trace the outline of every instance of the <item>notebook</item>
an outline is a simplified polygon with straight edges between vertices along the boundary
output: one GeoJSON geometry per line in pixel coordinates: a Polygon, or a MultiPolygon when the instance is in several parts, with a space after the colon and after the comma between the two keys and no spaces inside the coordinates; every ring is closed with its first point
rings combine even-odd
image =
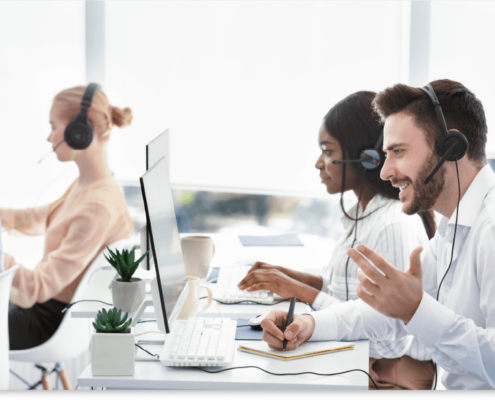
{"type": "Polygon", "coordinates": [[[260,342],[256,342],[244,343],[238,346],[238,350],[261,356],[273,358],[284,361],[288,361],[337,352],[338,351],[350,350],[354,349],[354,343],[348,342],[338,342],[334,341],[320,342],[306,342],[300,346],[295,350],[289,351],[275,350],[270,348],[266,342],[262,341],[260,342]]]}

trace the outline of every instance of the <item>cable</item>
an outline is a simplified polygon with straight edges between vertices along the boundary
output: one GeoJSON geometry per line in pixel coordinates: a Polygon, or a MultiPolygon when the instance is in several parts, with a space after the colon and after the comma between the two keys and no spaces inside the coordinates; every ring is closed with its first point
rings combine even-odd
{"type": "Polygon", "coordinates": [[[140,320],[136,323],[138,324],[150,322],[156,322],[156,320],[140,320]]]}
{"type": "MultiPolygon", "coordinates": [[[[264,306],[270,306],[275,305],[289,300],[291,299],[283,299],[279,301],[273,303],[269,303],[269,304],[257,302],[253,300],[243,300],[236,302],[228,303],[217,299],[212,299],[215,301],[219,303],[219,304],[228,305],[245,304],[245,303],[264,306]]],[[[297,300],[298,303],[302,303],[307,305],[314,311],[316,311],[309,303],[303,302],[299,300],[297,300]]],[[[199,300],[205,299],[209,297],[205,296],[204,297],[200,297],[199,300]]]]}
{"type": "MultiPolygon", "coordinates": [[[[453,256],[455,244],[456,234],[458,221],[458,217],[460,201],[460,195],[461,191],[460,184],[460,178],[459,176],[457,160],[455,160],[456,169],[458,184],[458,199],[456,211],[456,218],[452,246],[451,257],[449,265],[444,275],[443,276],[438,288],[437,293],[436,300],[439,301],[439,295],[442,284],[451,267],[453,260],[453,256]]],[[[434,385],[433,390],[436,390],[438,378],[438,369],[437,364],[433,362],[435,370],[434,379],[434,385]]]]}
{"type": "Polygon", "coordinates": [[[68,304],[66,308],[65,308],[60,312],[64,313],[68,310],[73,306],[78,303],[83,302],[97,302],[112,306],[114,305],[111,303],[104,302],[99,300],[80,300],[73,303],[68,304]]]}
{"type": "MultiPolygon", "coordinates": [[[[360,192],[359,191],[358,201],[356,207],[355,227],[354,228],[354,238],[351,246],[352,249],[357,239],[358,215],[359,211],[359,206],[361,201],[364,182],[366,174],[367,169],[364,169],[361,181],[360,192]]],[[[345,269],[345,274],[346,296],[346,301],[350,300],[349,299],[348,276],[348,267],[350,259],[350,257],[348,256],[345,269]]],[[[369,213],[366,217],[370,215],[372,213],[369,213]]],[[[365,218],[360,218],[363,219],[365,218]]]]}
{"type": "Polygon", "coordinates": [[[456,234],[458,221],[458,217],[460,201],[460,195],[461,191],[460,186],[460,181],[458,169],[457,160],[455,162],[457,175],[458,185],[458,199],[456,211],[456,217],[454,233],[453,240],[451,255],[451,259],[448,267],[439,285],[437,293],[437,297],[436,299],[438,302],[439,298],[439,295],[441,286],[452,264],[455,244],[456,234]]]}
{"type": "Polygon", "coordinates": [[[136,343],[135,342],[135,346],[139,348],[143,351],[152,356],[155,357],[159,358],[160,357],[156,354],[154,354],[145,349],[136,343]]]}
{"type": "Polygon", "coordinates": [[[280,376],[293,376],[307,374],[311,374],[319,376],[332,376],[339,375],[352,372],[357,372],[357,371],[365,373],[369,378],[372,382],[377,390],[379,390],[378,386],[369,374],[369,373],[361,369],[355,369],[334,373],[330,373],[326,374],[313,372],[286,373],[277,373],[271,372],[259,367],[255,366],[242,366],[240,367],[233,367],[220,370],[212,371],[207,370],[197,367],[190,367],[193,369],[199,370],[204,372],[213,374],[227,371],[237,369],[255,368],[260,370],[271,375],[280,376]]]}

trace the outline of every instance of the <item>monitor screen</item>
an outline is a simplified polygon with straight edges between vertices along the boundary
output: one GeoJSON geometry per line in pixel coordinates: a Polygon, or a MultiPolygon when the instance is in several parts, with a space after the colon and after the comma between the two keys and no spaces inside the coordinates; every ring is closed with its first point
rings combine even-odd
{"type": "MultiPolygon", "coordinates": [[[[169,130],[167,129],[162,133],[155,138],[146,145],[146,172],[157,162],[163,157],[165,157],[169,167],[169,130]]],[[[154,262],[149,243],[149,239],[146,245],[146,250],[150,251],[147,256],[145,260],[146,269],[149,270],[151,269],[154,262]]]]}
{"type": "Polygon", "coordinates": [[[167,331],[169,331],[168,325],[177,315],[180,310],[181,304],[179,300],[187,283],[186,272],[182,252],[168,170],[168,164],[166,158],[162,158],[156,163],[140,179],[142,193],[145,207],[149,237],[156,271],[159,293],[167,331]]]}
{"type": "Polygon", "coordinates": [[[159,135],[146,145],[146,170],[148,170],[157,162],[164,156],[169,164],[169,131],[168,129],[159,135]]]}

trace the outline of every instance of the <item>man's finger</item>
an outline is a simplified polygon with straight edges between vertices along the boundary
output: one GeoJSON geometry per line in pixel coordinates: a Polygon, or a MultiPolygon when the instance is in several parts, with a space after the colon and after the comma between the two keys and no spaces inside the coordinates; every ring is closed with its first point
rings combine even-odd
{"type": "Polygon", "coordinates": [[[373,262],[381,271],[390,277],[397,271],[395,267],[377,253],[366,246],[361,244],[357,246],[357,250],[363,255],[373,262]]]}
{"type": "Polygon", "coordinates": [[[272,311],[262,320],[261,325],[264,331],[268,332],[280,340],[284,340],[284,335],[282,331],[277,327],[285,325],[285,319],[288,312],[276,312],[272,311]]]}
{"type": "Polygon", "coordinates": [[[356,292],[359,298],[369,305],[374,308],[374,307],[376,300],[374,296],[366,291],[361,284],[358,284],[356,288],[356,292]]]}
{"type": "Polygon", "coordinates": [[[378,285],[374,282],[366,275],[360,270],[358,270],[357,277],[361,284],[367,292],[374,295],[378,293],[379,293],[380,289],[378,285]]]}
{"type": "Polygon", "coordinates": [[[421,260],[420,255],[423,250],[422,246],[418,246],[411,252],[410,257],[410,264],[409,271],[412,275],[422,279],[423,272],[422,269],[421,260]]]}
{"type": "Polygon", "coordinates": [[[380,283],[384,281],[385,277],[372,265],[358,252],[353,249],[349,249],[347,253],[351,258],[359,267],[362,271],[366,275],[379,285],[380,283]]]}
{"type": "Polygon", "coordinates": [[[284,335],[287,340],[291,340],[297,336],[301,330],[301,327],[300,322],[294,321],[285,329],[284,335]]]}
{"type": "Polygon", "coordinates": [[[264,330],[263,333],[263,340],[267,343],[270,348],[277,349],[283,349],[283,341],[279,339],[274,336],[269,332],[264,330]]]}

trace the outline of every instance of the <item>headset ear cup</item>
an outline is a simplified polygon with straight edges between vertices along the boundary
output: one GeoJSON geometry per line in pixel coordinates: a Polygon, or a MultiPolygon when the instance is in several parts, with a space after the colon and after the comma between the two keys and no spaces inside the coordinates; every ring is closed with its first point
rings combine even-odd
{"type": "Polygon", "coordinates": [[[468,142],[465,136],[461,132],[455,131],[449,131],[449,134],[440,138],[437,143],[437,150],[438,154],[442,157],[445,153],[451,146],[454,142],[458,144],[457,145],[451,155],[446,159],[449,161],[457,161],[461,159],[467,153],[469,146],[468,142]]]}
{"type": "Polygon", "coordinates": [[[361,165],[366,169],[374,169],[381,165],[381,157],[378,151],[374,149],[366,149],[361,152],[360,158],[366,160],[361,162],[361,165]]]}
{"type": "Polygon", "coordinates": [[[64,133],[64,139],[67,144],[72,148],[76,150],[83,150],[87,148],[91,143],[93,139],[94,134],[94,130],[92,125],[88,118],[81,118],[78,116],[75,120],[71,121],[67,126],[64,133]]]}

